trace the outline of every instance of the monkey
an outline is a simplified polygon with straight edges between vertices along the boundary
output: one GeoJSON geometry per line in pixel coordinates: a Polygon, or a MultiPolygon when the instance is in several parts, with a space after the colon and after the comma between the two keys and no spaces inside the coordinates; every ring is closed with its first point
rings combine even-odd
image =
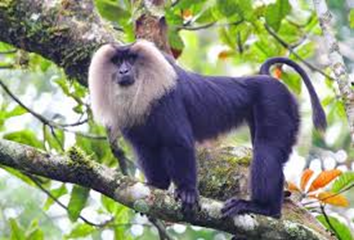
{"type": "Polygon", "coordinates": [[[313,112],[313,121],[315,128],[323,131],[326,127],[326,116],[313,86],[306,72],[294,61],[281,57],[270,58],[261,66],[259,74],[245,77],[207,76],[185,70],[173,59],[161,51],[150,41],[139,39],[131,44],[121,45],[114,43],[103,44],[94,54],[89,67],[88,81],[93,114],[96,121],[110,129],[109,138],[114,139],[121,134],[131,145],[137,156],[139,165],[143,172],[148,184],[160,189],[168,189],[172,182],[175,186],[175,197],[182,202],[182,210],[192,212],[199,200],[197,181],[196,144],[229,132],[244,123],[249,126],[253,151],[253,157],[250,170],[251,182],[251,193],[250,200],[232,198],[226,201],[221,211],[223,217],[231,217],[239,214],[252,213],[279,218],[281,214],[284,180],[283,167],[288,159],[296,140],[299,129],[300,119],[298,105],[294,95],[278,80],[272,77],[270,73],[271,65],[284,64],[293,68],[302,78],[310,94],[313,112]]]}

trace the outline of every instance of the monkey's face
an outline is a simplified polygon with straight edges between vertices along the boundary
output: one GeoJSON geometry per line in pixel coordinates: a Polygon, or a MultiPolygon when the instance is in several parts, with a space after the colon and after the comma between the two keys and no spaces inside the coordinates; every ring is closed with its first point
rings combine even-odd
{"type": "Polygon", "coordinates": [[[125,47],[118,47],[115,54],[111,60],[112,62],[116,67],[116,71],[113,75],[113,79],[112,80],[120,86],[123,87],[127,87],[133,85],[135,82],[135,68],[134,64],[135,64],[137,58],[137,54],[132,51],[131,50],[128,46],[123,46],[125,47]]]}

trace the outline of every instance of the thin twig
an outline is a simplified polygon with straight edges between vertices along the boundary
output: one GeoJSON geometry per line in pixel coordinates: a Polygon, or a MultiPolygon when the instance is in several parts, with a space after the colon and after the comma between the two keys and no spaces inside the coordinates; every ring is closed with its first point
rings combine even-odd
{"type": "Polygon", "coordinates": [[[49,120],[45,118],[41,115],[35,112],[22,103],[9,89],[3,82],[3,81],[0,80],[0,85],[7,94],[19,105],[32,115],[38,119],[43,123],[47,125],[50,125],[50,120],[49,120]]]}
{"type": "Polygon", "coordinates": [[[62,129],[66,132],[72,133],[78,136],[83,136],[81,137],[88,138],[94,140],[98,140],[102,141],[108,139],[105,136],[92,134],[91,133],[87,133],[83,132],[75,131],[68,129],[64,128],[62,129]]]}
{"type": "Polygon", "coordinates": [[[216,25],[217,22],[212,22],[204,25],[196,26],[187,26],[185,25],[181,26],[177,26],[178,31],[179,30],[182,30],[195,31],[203,29],[206,29],[215,25],[216,25]]]}
{"type": "Polygon", "coordinates": [[[54,138],[62,151],[64,152],[65,150],[63,146],[63,144],[55,132],[55,130],[53,126],[49,126],[50,128],[51,133],[54,138]]]}
{"type": "MultiPolygon", "coordinates": [[[[34,182],[34,184],[39,188],[49,197],[56,203],[63,208],[68,212],[69,212],[69,209],[55,197],[52,193],[42,186],[42,184],[33,176],[29,174],[25,174],[34,182]]],[[[84,217],[80,215],[79,214],[79,218],[85,223],[95,227],[101,228],[106,226],[114,220],[113,216],[111,219],[110,219],[102,223],[94,223],[84,217]]]]}
{"type": "Polygon", "coordinates": [[[234,25],[238,25],[242,23],[244,20],[242,19],[240,20],[235,22],[229,23],[217,23],[217,21],[205,24],[206,25],[194,26],[188,26],[192,23],[190,21],[188,24],[181,26],[177,26],[175,27],[179,30],[198,31],[196,30],[206,29],[212,27],[225,27],[234,25]]]}
{"type": "Polygon", "coordinates": [[[329,227],[338,239],[339,240],[341,240],[341,238],[337,231],[336,230],[331,223],[329,218],[326,212],[325,213],[324,205],[321,204],[320,209],[321,207],[321,211],[324,216],[325,220],[329,227]]]}
{"type": "Polygon", "coordinates": [[[177,5],[179,5],[177,4],[181,1],[179,0],[175,0],[171,5],[171,7],[175,7],[177,5]]]}
{"type": "Polygon", "coordinates": [[[0,80],[0,85],[7,94],[19,105],[36,118],[45,125],[55,128],[57,128],[67,132],[69,132],[88,138],[99,140],[105,140],[106,138],[105,136],[101,136],[93,135],[86,133],[78,132],[67,129],[66,127],[77,126],[84,123],[84,121],[76,122],[78,123],[64,124],[60,124],[48,119],[34,111],[25,105],[16,95],[12,93],[8,87],[0,80]]]}
{"type": "Polygon", "coordinates": [[[73,127],[77,126],[82,125],[88,122],[88,119],[84,119],[86,120],[80,120],[75,123],[67,124],[59,124],[63,127],[73,127]]]}
{"type": "Polygon", "coordinates": [[[0,55],[13,54],[17,52],[19,50],[16,49],[12,49],[14,50],[0,51],[0,55]]]}
{"type": "Polygon", "coordinates": [[[14,67],[15,66],[11,64],[9,65],[0,65],[0,69],[13,69],[14,67]]]}
{"type": "Polygon", "coordinates": [[[290,45],[285,41],[270,28],[268,24],[264,24],[265,28],[270,35],[276,40],[285,48],[287,49],[306,66],[313,71],[319,72],[322,75],[331,80],[334,80],[331,76],[327,74],[317,67],[311,64],[304,59],[298,54],[296,52],[292,46],[290,45]]]}
{"type": "Polygon", "coordinates": [[[164,223],[160,220],[156,218],[148,217],[149,221],[157,228],[159,234],[160,240],[174,240],[168,234],[166,230],[166,227],[164,223]]]}

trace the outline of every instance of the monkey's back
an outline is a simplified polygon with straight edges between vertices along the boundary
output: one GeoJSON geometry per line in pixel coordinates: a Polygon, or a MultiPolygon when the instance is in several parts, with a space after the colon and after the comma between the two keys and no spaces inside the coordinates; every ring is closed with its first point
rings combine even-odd
{"type": "Polygon", "coordinates": [[[249,90],[246,78],[216,77],[213,76],[207,77],[194,73],[178,71],[179,78],[176,91],[179,96],[181,96],[195,137],[197,141],[213,138],[222,133],[227,132],[241,124],[250,116],[252,109],[252,105],[254,97],[249,90]]]}

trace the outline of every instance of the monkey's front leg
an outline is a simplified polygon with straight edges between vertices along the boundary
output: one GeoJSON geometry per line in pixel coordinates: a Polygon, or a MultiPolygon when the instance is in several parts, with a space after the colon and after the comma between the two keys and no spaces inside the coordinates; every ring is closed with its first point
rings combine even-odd
{"type": "Polygon", "coordinates": [[[164,149],[164,154],[165,158],[168,162],[168,170],[171,177],[176,187],[175,193],[175,197],[182,201],[182,211],[186,214],[190,214],[198,205],[198,201],[199,195],[197,187],[197,174],[195,154],[193,145],[180,145],[176,144],[176,145],[169,146],[164,149]]]}
{"type": "Polygon", "coordinates": [[[127,159],[125,154],[123,150],[118,144],[118,139],[119,137],[118,130],[114,130],[110,127],[106,127],[108,139],[110,146],[111,150],[114,156],[118,161],[118,162],[120,169],[124,175],[128,175],[127,159]]]}

